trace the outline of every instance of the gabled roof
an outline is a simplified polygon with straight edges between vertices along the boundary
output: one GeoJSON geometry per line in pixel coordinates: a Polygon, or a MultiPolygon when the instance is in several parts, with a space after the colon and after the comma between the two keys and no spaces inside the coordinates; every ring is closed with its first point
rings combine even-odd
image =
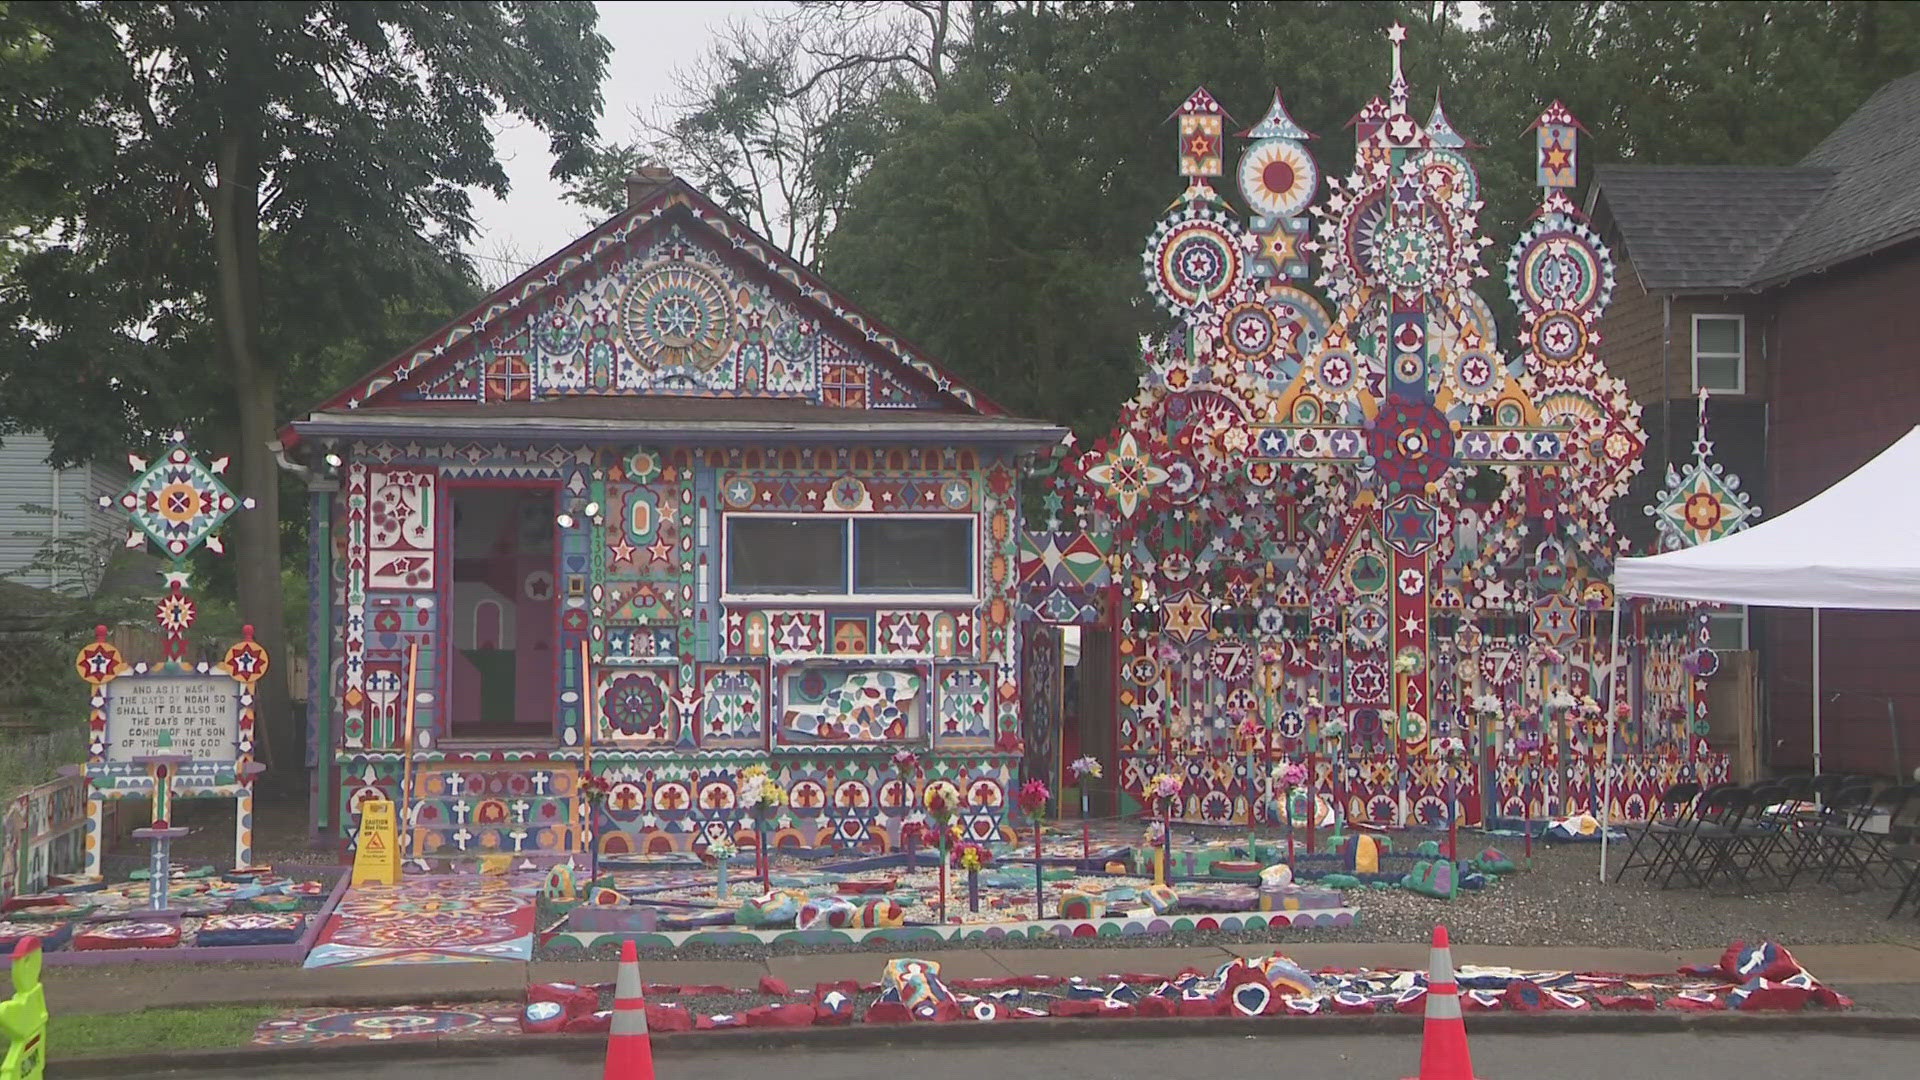
{"type": "Polygon", "coordinates": [[[1920,72],[1886,84],[1794,167],[1601,166],[1590,200],[1596,220],[1610,219],[1618,228],[1634,267],[1648,291],[1727,291],[1764,289],[1920,238],[1920,120],[1920,72]]]}
{"type": "Polygon", "coordinates": [[[1834,184],[1770,256],[1757,284],[1771,284],[1874,253],[1920,235],[1920,72],[1886,84],[1802,160],[1801,166],[1833,170],[1837,174],[1834,184]]]}
{"type": "Polygon", "coordinates": [[[1597,168],[1592,216],[1604,225],[1609,219],[1618,229],[1636,274],[1648,292],[1733,291],[1748,288],[1782,238],[1796,228],[1833,182],[1833,171],[1819,168],[1731,166],[1639,166],[1607,165],[1597,168]]]}
{"type": "MultiPolygon", "coordinates": [[[[938,407],[929,411],[946,414],[1005,415],[1005,410],[946,371],[943,367],[825,285],[817,276],[680,179],[669,179],[648,190],[626,209],[487,297],[477,305],[319,405],[313,416],[336,416],[393,403],[394,388],[436,375],[510,317],[592,275],[603,262],[620,257],[640,235],[655,229],[675,226],[706,236],[716,251],[743,264],[774,289],[824,321],[838,326],[849,339],[865,342],[888,371],[907,385],[921,387],[938,407]]],[[[300,423],[282,433],[287,442],[295,441],[300,423]]],[[[669,398],[683,409],[691,398],[669,398]]],[[[408,402],[409,411],[432,403],[408,402]]]]}

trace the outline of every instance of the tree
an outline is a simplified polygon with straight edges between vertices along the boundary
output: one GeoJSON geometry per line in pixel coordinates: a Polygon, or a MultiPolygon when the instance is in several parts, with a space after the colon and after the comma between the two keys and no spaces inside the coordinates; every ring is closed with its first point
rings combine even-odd
{"type": "Polygon", "coordinates": [[[891,96],[919,97],[939,88],[950,54],[963,43],[973,8],[946,0],[915,0],[909,3],[805,2],[789,14],[754,22],[736,21],[697,63],[677,74],[678,89],[665,108],[642,118],[635,139],[604,145],[569,194],[576,202],[609,214],[624,207],[625,177],[644,164],[666,164],[796,259],[811,265],[845,208],[848,194],[878,147],[876,122],[882,103],[891,96]]]}
{"type": "MultiPolygon", "coordinates": [[[[260,506],[233,519],[234,569],[240,609],[268,649],[283,655],[281,478],[269,449],[285,404],[307,404],[399,331],[417,332],[472,289],[472,270],[457,246],[474,232],[468,187],[506,193],[488,120],[507,111],[548,131],[559,177],[585,164],[608,51],[589,3],[315,2],[16,3],[0,10],[0,43],[35,42],[37,54],[11,63],[0,91],[0,204],[29,208],[44,246],[22,258],[0,289],[0,415],[47,431],[58,462],[82,461],[187,423],[233,453],[235,486],[260,506]]],[[[266,755],[283,766],[294,760],[283,663],[260,688],[266,755]]]]}
{"type": "MultiPolygon", "coordinates": [[[[1167,114],[1197,85],[1206,84],[1243,125],[1257,118],[1279,81],[1292,114],[1318,137],[1311,146],[1325,173],[1341,176],[1353,160],[1349,118],[1387,83],[1384,28],[1397,20],[1410,28],[1405,65],[1421,118],[1439,90],[1455,126],[1477,142],[1485,229],[1501,251],[1539,203],[1528,125],[1552,98],[1561,98],[1594,134],[1582,140],[1582,181],[1602,162],[1791,164],[1879,86],[1920,66],[1920,4],[1525,1],[1478,4],[1472,20],[1458,2],[1423,3],[1081,3],[998,5],[970,16],[970,43],[953,54],[937,91],[890,97],[878,119],[877,149],[822,250],[822,274],[874,313],[1016,411],[1072,423],[1083,436],[1104,433],[1135,384],[1139,335],[1166,327],[1145,302],[1138,257],[1147,233],[1178,191],[1167,114]]],[[[1488,256],[1495,279],[1481,285],[1511,348],[1515,323],[1496,257],[1488,256]]],[[[1237,203],[1230,176],[1217,186],[1237,203]]]]}

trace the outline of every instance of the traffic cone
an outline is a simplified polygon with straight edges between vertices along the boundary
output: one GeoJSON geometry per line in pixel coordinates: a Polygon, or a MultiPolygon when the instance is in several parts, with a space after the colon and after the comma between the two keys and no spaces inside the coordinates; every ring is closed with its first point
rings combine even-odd
{"type": "Polygon", "coordinates": [[[1448,934],[1444,925],[1437,925],[1433,933],[1425,1008],[1425,1017],[1419,1075],[1408,1080],[1475,1080],[1466,1037],[1459,994],[1450,953],[1448,934]]]}
{"type": "Polygon", "coordinates": [[[651,1045],[634,942],[630,939],[623,943],[616,981],[608,1047],[603,1080],[654,1080],[655,1074],[651,1045]]]}

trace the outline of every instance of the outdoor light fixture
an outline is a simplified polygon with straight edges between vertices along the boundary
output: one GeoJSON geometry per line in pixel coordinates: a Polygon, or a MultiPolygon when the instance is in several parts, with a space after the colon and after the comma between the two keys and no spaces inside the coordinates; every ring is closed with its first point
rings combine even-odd
{"type": "Polygon", "coordinates": [[[343,463],[343,459],[337,453],[329,452],[324,457],[324,461],[330,468],[337,469],[341,467],[343,463]]]}
{"type": "Polygon", "coordinates": [[[564,529],[570,529],[574,527],[575,523],[575,519],[571,514],[563,512],[557,516],[556,521],[559,526],[564,529]]]}
{"type": "Polygon", "coordinates": [[[589,519],[598,519],[601,512],[601,507],[599,503],[595,502],[589,502],[585,505],[584,512],[585,516],[589,519]]]}

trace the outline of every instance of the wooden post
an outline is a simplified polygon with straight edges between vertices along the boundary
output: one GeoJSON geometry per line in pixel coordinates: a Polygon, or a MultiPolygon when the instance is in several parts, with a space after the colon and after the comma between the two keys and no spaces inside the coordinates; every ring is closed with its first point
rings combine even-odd
{"type": "Polygon", "coordinates": [[[402,747],[404,755],[401,790],[402,802],[399,809],[400,819],[399,824],[406,850],[413,851],[413,796],[415,705],[417,693],[418,641],[409,643],[409,649],[402,747]]]}

